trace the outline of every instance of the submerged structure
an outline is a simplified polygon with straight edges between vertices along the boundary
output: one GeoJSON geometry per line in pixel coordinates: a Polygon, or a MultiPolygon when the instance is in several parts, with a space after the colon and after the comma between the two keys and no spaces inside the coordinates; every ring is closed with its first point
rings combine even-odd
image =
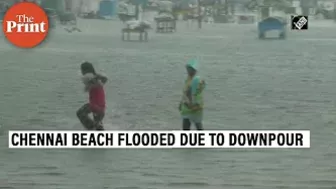
{"type": "Polygon", "coordinates": [[[157,28],[156,26],[156,32],[159,33],[172,33],[176,31],[176,20],[174,18],[170,18],[166,17],[168,18],[155,18],[157,28]]]}
{"type": "Polygon", "coordinates": [[[133,21],[129,21],[126,23],[126,27],[122,29],[122,41],[132,41],[147,42],[148,40],[148,31],[151,27],[150,24],[144,21],[139,21],[135,20],[133,21]],[[137,36],[139,37],[135,40],[132,40],[131,37],[131,33],[139,35],[137,36]]]}
{"type": "Polygon", "coordinates": [[[159,33],[171,33],[176,31],[176,20],[172,12],[170,11],[161,11],[158,16],[156,16],[154,20],[156,21],[156,32],[159,33]]]}

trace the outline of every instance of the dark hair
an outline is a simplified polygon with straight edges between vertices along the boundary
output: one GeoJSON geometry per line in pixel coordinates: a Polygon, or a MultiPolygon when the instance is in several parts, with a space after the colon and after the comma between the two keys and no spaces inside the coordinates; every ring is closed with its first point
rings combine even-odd
{"type": "Polygon", "coordinates": [[[83,74],[91,73],[95,75],[96,73],[94,68],[92,64],[93,63],[85,62],[81,64],[81,70],[83,74]]]}

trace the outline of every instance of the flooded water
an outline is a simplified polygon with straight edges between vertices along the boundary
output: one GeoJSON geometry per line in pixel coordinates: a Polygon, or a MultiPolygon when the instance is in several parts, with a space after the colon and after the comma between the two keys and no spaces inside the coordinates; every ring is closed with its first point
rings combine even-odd
{"type": "Polygon", "coordinates": [[[0,45],[1,66],[0,73],[0,91],[1,97],[0,116],[1,133],[0,140],[0,188],[27,189],[209,189],[268,189],[272,188],[319,189],[336,188],[336,139],[336,110],[335,106],[336,88],[336,23],[310,25],[309,31],[289,31],[287,40],[257,40],[256,25],[205,25],[200,31],[195,28],[187,28],[185,23],[179,23],[177,33],[164,35],[151,33],[149,43],[130,43],[121,41],[120,23],[112,21],[80,21],[82,33],[67,33],[59,28],[51,34],[47,42],[38,48],[30,50],[21,50],[8,45],[4,39],[0,45]],[[196,57],[201,60],[201,74],[208,83],[205,100],[206,110],[204,125],[206,129],[288,129],[311,129],[311,148],[302,150],[254,150],[201,150],[18,150],[8,149],[7,130],[67,130],[82,129],[75,115],[76,110],[86,101],[87,97],[83,92],[79,76],[79,66],[82,61],[87,60],[93,62],[98,70],[106,74],[110,80],[106,87],[108,107],[105,123],[108,130],[170,130],[182,128],[177,108],[185,75],[184,66],[187,60],[196,57]]]}

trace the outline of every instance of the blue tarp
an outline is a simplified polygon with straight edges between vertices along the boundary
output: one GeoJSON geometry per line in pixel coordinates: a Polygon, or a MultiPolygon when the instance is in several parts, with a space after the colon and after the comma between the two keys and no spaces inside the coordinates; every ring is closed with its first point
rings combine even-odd
{"type": "Polygon", "coordinates": [[[108,16],[115,16],[117,11],[116,9],[117,5],[117,4],[116,0],[102,0],[100,3],[99,7],[99,11],[98,12],[99,16],[103,17],[108,16]]]}
{"type": "Polygon", "coordinates": [[[285,28],[286,23],[284,19],[283,18],[275,17],[269,17],[259,22],[258,25],[259,32],[265,32],[269,30],[278,30],[282,31],[285,30],[286,26],[285,28]]]}

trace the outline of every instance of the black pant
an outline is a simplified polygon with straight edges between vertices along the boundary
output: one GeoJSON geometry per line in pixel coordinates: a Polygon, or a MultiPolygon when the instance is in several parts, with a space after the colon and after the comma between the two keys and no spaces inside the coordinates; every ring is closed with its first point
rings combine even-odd
{"type": "MultiPolygon", "coordinates": [[[[191,121],[188,119],[183,119],[183,130],[190,130],[191,128],[191,121]]],[[[196,129],[199,130],[203,130],[203,124],[201,123],[195,123],[196,129]]]]}
{"type": "Polygon", "coordinates": [[[89,104],[84,104],[77,112],[77,116],[80,121],[85,128],[89,130],[95,129],[98,130],[104,130],[102,123],[102,121],[105,115],[103,112],[93,112],[91,109],[89,104]],[[91,112],[93,115],[93,119],[90,118],[89,115],[91,112]]]}

